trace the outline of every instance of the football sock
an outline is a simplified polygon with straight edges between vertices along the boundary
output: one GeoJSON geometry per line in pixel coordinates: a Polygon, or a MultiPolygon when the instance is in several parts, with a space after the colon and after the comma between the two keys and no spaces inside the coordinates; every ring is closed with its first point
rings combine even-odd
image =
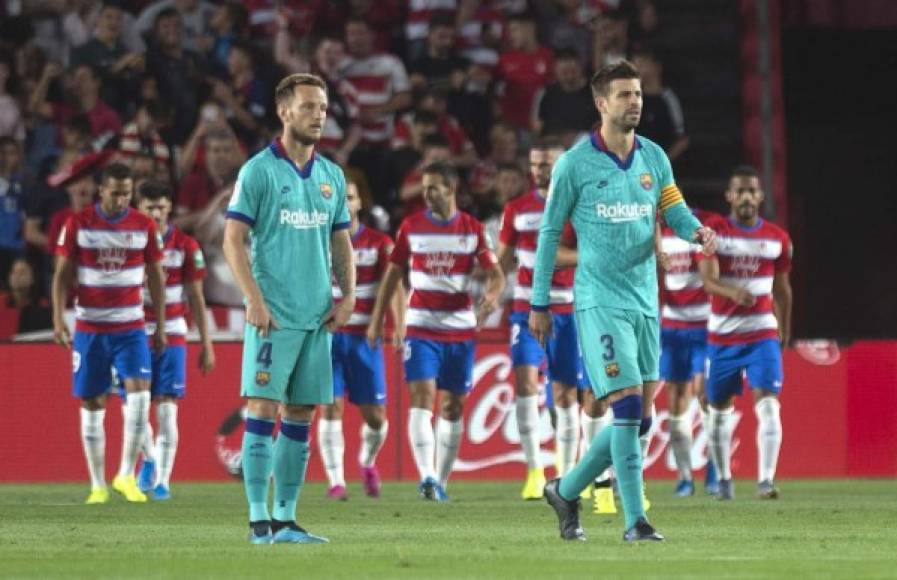
{"type": "Polygon", "coordinates": [[[425,409],[412,407],[409,411],[408,428],[409,438],[414,459],[421,480],[429,478],[435,479],[434,459],[435,451],[435,440],[432,422],[432,411],[425,409]]]}
{"type": "Polygon", "coordinates": [[[151,396],[149,391],[128,392],[124,415],[122,454],[118,476],[133,476],[138,454],[143,444],[149,414],[150,400],[151,396]]]}
{"type": "Polygon", "coordinates": [[[106,442],[104,425],[105,409],[90,410],[81,407],[80,412],[81,438],[90,477],[92,488],[101,488],[106,486],[105,479],[105,442],[106,442]]]}
{"type": "Polygon", "coordinates": [[[310,452],[309,447],[309,433],[310,425],[306,422],[297,422],[281,419],[280,433],[274,444],[274,464],[273,468],[274,478],[274,496],[273,519],[283,522],[289,522],[296,520],[296,504],[302,487],[304,483],[310,452]]]}
{"type": "Polygon", "coordinates": [[[691,454],[691,450],[693,442],[692,437],[691,413],[687,411],[681,415],[669,416],[670,444],[679,475],[679,480],[692,481],[691,454]]]}
{"type": "Polygon", "coordinates": [[[246,418],[246,424],[242,444],[242,462],[244,485],[250,512],[249,521],[254,522],[271,520],[267,505],[269,485],[272,470],[274,445],[272,436],[275,424],[273,420],[256,418],[250,415],[246,418]]]}
{"type": "Polygon", "coordinates": [[[580,458],[585,456],[591,443],[598,431],[601,425],[601,417],[593,418],[583,411],[580,416],[581,437],[580,444],[580,450],[579,454],[580,458]]]}
{"type": "Polygon", "coordinates": [[[170,480],[177,450],[179,435],[177,420],[178,405],[174,402],[162,402],[157,405],[158,437],[156,446],[157,464],[157,483],[163,484],[166,488],[170,487],[170,480]]]}
{"type": "Polygon", "coordinates": [[[579,407],[577,403],[573,403],[570,407],[562,407],[556,406],[557,420],[556,443],[556,468],[559,476],[566,474],[572,467],[575,462],[577,449],[579,427],[578,423],[579,407]]]}
{"type": "Polygon", "coordinates": [[[574,467],[560,479],[559,490],[561,497],[570,500],[576,499],[582,491],[612,464],[611,451],[612,427],[605,427],[593,439],[586,453],[574,467]]]}
{"type": "Polygon", "coordinates": [[[638,395],[629,395],[612,404],[615,416],[611,440],[611,453],[627,529],[631,528],[639,518],[645,519],[643,502],[642,455],[639,440],[642,406],[642,397],[638,395]]]}
{"type": "Polygon", "coordinates": [[[542,468],[541,454],[539,436],[539,424],[538,395],[522,396],[518,395],[516,399],[516,419],[522,448],[528,469],[542,468]]]}
{"type": "Polygon", "coordinates": [[[719,410],[712,407],[708,410],[709,422],[708,442],[712,459],[716,467],[720,479],[728,480],[732,478],[730,461],[731,455],[732,424],[734,408],[719,410]]]}
{"type": "Polygon", "coordinates": [[[436,463],[438,479],[439,484],[445,487],[451,474],[452,468],[458,453],[463,432],[463,420],[450,421],[440,416],[437,421],[436,446],[436,463]]]}
{"type": "Polygon", "coordinates": [[[758,458],[759,462],[758,471],[758,481],[774,481],[778,456],[782,440],[782,425],[780,415],[780,403],[775,397],[765,397],[755,404],[755,411],[758,419],[757,436],[758,458]]]}
{"type": "Polygon", "coordinates": [[[344,471],[344,455],[345,443],[341,420],[329,420],[321,417],[318,424],[319,450],[321,454],[323,464],[331,487],[338,486],[345,486],[344,471]]]}
{"type": "MultiPolygon", "coordinates": [[[[608,408],[604,415],[598,418],[597,421],[596,433],[599,433],[606,428],[612,427],[614,418],[612,410],[608,408]]],[[[609,467],[596,477],[596,485],[605,482],[609,483],[613,473],[612,467],[609,467]]]]}
{"type": "Polygon", "coordinates": [[[384,421],[379,429],[373,429],[367,423],[363,423],[361,431],[361,446],[359,454],[359,462],[362,467],[370,467],[374,466],[377,456],[385,441],[388,431],[388,421],[384,421]]]}

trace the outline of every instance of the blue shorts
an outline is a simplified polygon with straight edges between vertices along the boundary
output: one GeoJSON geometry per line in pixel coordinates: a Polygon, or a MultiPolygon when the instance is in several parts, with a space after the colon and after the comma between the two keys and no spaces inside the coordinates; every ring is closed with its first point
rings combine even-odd
{"type": "Polygon", "coordinates": [[[186,345],[168,346],[162,354],[153,353],[151,393],[152,397],[161,396],[171,396],[181,399],[185,393],[186,371],[186,345]]]}
{"type": "Polygon", "coordinates": [[[140,379],[149,380],[152,376],[152,361],[145,331],[141,329],[112,333],[95,333],[80,331],[75,332],[73,342],[73,395],[78,398],[93,398],[107,393],[112,385],[112,369],[114,368],[120,379],[140,379]]]}
{"type": "Polygon", "coordinates": [[[387,398],[386,394],[385,371],[382,345],[372,349],[364,336],[338,332],[333,335],[331,352],[333,368],[333,398],[343,397],[348,390],[348,400],[357,405],[367,404],[372,405],[385,405],[387,398]]]}
{"type": "Polygon", "coordinates": [[[686,382],[696,375],[703,375],[705,371],[707,355],[707,329],[699,328],[687,329],[661,328],[661,339],[660,378],[667,381],[678,382],[686,382]]]}
{"type": "Polygon", "coordinates": [[[437,388],[457,394],[465,394],[471,391],[475,348],[475,341],[449,342],[415,338],[408,338],[405,343],[404,362],[406,381],[436,380],[437,388]]]}
{"type": "Polygon", "coordinates": [[[777,394],[781,391],[783,379],[783,370],[780,343],[773,338],[741,345],[709,345],[710,364],[706,387],[707,400],[712,403],[722,403],[732,396],[742,394],[743,374],[746,374],[750,388],[767,390],[777,394]]]}
{"type": "Polygon", "coordinates": [[[549,381],[574,386],[581,390],[588,388],[583,380],[583,363],[573,314],[552,314],[552,335],[547,342],[545,350],[528,330],[528,313],[514,312],[509,319],[511,326],[511,355],[513,367],[526,366],[540,367],[547,357],[549,381]]]}

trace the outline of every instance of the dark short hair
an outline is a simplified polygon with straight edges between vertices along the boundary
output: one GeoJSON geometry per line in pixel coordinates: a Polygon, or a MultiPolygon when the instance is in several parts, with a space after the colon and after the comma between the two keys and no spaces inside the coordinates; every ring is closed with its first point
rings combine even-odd
{"type": "Polygon", "coordinates": [[[578,53],[574,50],[570,48],[562,48],[554,52],[554,61],[567,60],[574,60],[578,63],[580,63],[580,57],[578,53]]]}
{"type": "Polygon", "coordinates": [[[610,65],[606,65],[596,72],[592,77],[590,83],[594,98],[600,96],[604,97],[608,96],[609,88],[612,81],[619,80],[640,79],[640,75],[638,70],[632,63],[627,60],[621,60],[620,62],[610,65]]]}
{"type": "Polygon", "coordinates": [[[546,136],[541,136],[536,139],[531,146],[530,150],[537,150],[544,151],[557,149],[566,150],[566,149],[562,142],[558,137],[551,135],[544,135],[546,136]]]}
{"type": "Polygon", "coordinates": [[[103,171],[101,181],[105,183],[108,179],[123,180],[132,178],[132,172],[129,166],[120,162],[112,162],[103,171]]]}
{"type": "Polygon", "coordinates": [[[177,18],[183,25],[183,21],[181,16],[177,9],[171,6],[162,10],[157,14],[155,19],[153,23],[153,31],[155,32],[158,27],[160,22],[165,19],[170,18],[177,18]]]}
{"type": "Polygon", "coordinates": [[[455,167],[448,163],[439,161],[428,164],[423,170],[422,175],[436,175],[440,176],[446,185],[457,185],[459,181],[459,175],[455,167]]]}
{"type": "Polygon", "coordinates": [[[747,164],[742,164],[737,166],[732,170],[731,174],[730,179],[736,177],[755,177],[759,179],[760,175],[756,168],[751,165],[747,164]]]}
{"type": "Polygon", "coordinates": [[[415,111],[413,125],[423,124],[427,124],[436,125],[438,122],[438,115],[432,111],[428,110],[415,111]]]}
{"type": "Polygon", "coordinates": [[[440,133],[438,132],[426,136],[423,140],[421,146],[425,149],[429,147],[437,147],[450,148],[450,144],[446,137],[440,133]]]}
{"type": "Polygon", "coordinates": [[[293,98],[295,86],[312,86],[320,88],[327,94],[327,86],[325,81],[320,77],[316,75],[304,73],[295,73],[283,78],[278,84],[275,90],[275,103],[280,104],[288,102],[293,98]]]}
{"type": "Polygon", "coordinates": [[[170,187],[160,181],[152,179],[148,179],[140,184],[138,191],[138,195],[140,199],[146,199],[156,201],[164,198],[172,200],[172,192],[170,187]]]}

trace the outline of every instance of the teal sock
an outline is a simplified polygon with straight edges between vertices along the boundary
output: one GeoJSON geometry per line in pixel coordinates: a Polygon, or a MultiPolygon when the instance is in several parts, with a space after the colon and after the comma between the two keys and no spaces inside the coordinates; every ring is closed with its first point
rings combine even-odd
{"type": "Polygon", "coordinates": [[[631,528],[639,518],[645,518],[643,502],[642,456],[639,438],[640,419],[615,419],[612,429],[611,447],[614,467],[625,518],[626,529],[631,528]]]}
{"type": "Polygon", "coordinates": [[[296,506],[301,487],[304,483],[309,456],[309,424],[305,422],[294,422],[282,419],[280,433],[274,446],[274,519],[280,521],[296,521],[296,506]]]}
{"type": "Polygon", "coordinates": [[[613,426],[609,425],[601,430],[594,438],[586,454],[560,481],[559,492],[564,499],[575,500],[584,489],[612,464],[611,453],[611,443],[613,426]]]}
{"type": "Polygon", "coordinates": [[[267,504],[269,485],[272,467],[274,446],[272,436],[274,425],[274,421],[248,416],[242,443],[242,467],[245,491],[249,505],[250,517],[250,522],[270,520],[267,504]]]}

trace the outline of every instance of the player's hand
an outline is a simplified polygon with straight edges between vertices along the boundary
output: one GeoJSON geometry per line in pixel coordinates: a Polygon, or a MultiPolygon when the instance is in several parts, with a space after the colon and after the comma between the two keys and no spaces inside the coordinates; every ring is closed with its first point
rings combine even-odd
{"type": "Polygon", "coordinates": [[[489,316],[497,309],[499,297],[497,296],[492,296],[484,295],[476,309],[476,316],[477,328],[480,328],[489,316]]]}
{"type": "Polygon", "coordinates": [[[404,347],[406,332],[404,324],[398,325],[393,329],[392,338],[392,344],[395,350],[402,350],[404,347]]]}
{"type": "Polygon", "coordinates": [[[384,332],[384,323],[381,317],[380,320],[372,319],[366,330],[366,339],[368,344],[372,349],[377,347],[381,342],[384,332]]]}
{"type": "Polygon", "coordinates": [[[209,343],[203,345],[199,356],[198,365],[203,375],[206,375],[214,369],[216,362],[213,346],[209,343]]]}
{"type": "Polygon", "coordinates": [[[264,337],[268,335],[270,330],[279,328],[279,327],[262,299],[258,301],[248,301],[246,309],[246,322],[250,325],[256,328],[260,336],[264,337]]]}
{"type": "Polygon", "coordinates": [[[737,287],[733,289],[730,299],[738,305],[745,307],[752,307],[756,302],[756,297],[751,292],[743,288],[737,287]]]}
{"type": "Polygon", "coordinates": [[[163,353],[167,345],[167,338],[164,327],[164,324],[158,324],[153,335],[153,340],[154,350],[159,354],[163,353]]]}
{"type": "Polygon", "coordinates": [[[54,342],[64,347],[69,348],[71,344],[71,336],[68,328],[64,321],[60,320],[58,321],[54,321],[53,335],[54,333],[54,342]]]}
{"type": "Polygon", "coordinates": [[[780,341],[780,345],[783,350],[790,347],[791,336],[789,332],[785,332],[781,330],[779,331],[780,341]]]}
{"type": "Polygon", "coordinates": [[[551,314],[547,311],[531,311],[529,314],[529,329],[534,338],[544,347],[552,331],[552,321],[551,314]]]}
{"type": "Polygon", "coordinates": [[[703,226],[696,230],[695,234],[693,239],[702,246],[702,250],[705,255],[712,255],[716,252],[717,244],[716,232],[713,229],[703,226]]]}
{"type": "Polygon", "coordinates": [[[330,332],[334,332],[347,323],[354,309],[354,300],[350,299],[344,299],[334,306],[325,318],[323,322],[330,332]]]}
{"type": "Polygon", "coordinates": [[[657,261],[661,268],[665,272],[669,272],[672,265],[672,261],[669,254],[662,252],[658,252],[656,256],[657,261]]]}

